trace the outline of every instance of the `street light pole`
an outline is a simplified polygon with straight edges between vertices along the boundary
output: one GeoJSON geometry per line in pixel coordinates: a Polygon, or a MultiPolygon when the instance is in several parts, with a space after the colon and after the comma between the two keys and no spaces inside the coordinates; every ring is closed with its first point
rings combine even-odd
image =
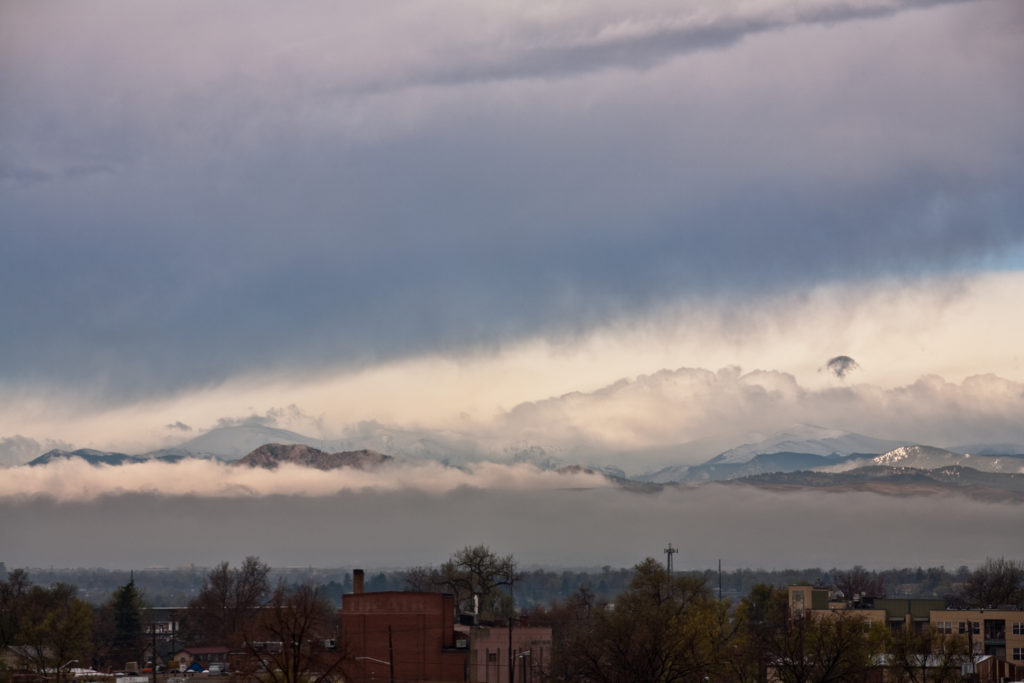
{"type": "Polygon", "coordinates": [[[60,666],[57,670],[57,683],[60,683],[61,677],[61,672],[72,664],[80,662],[78,659],[71,659],[60,666]]]}

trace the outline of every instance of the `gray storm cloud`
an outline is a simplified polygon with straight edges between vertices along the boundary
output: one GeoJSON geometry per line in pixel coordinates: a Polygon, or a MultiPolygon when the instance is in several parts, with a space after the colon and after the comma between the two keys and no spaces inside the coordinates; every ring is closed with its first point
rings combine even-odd
{"type": "Polygon", "coordinates": [[[17,388],[36,383],[74,389],[94,402],[115,403],[212,384],[262,368],[299,373],[426,353],[472,353],[533,336],[567,339],[622,316],[635,320],[680,297],[719,297],[723,306],[817,283],[975,267],[1020,247],[1024,237],[1019,144],[1020,3],[822,2],[753,10],[741,3],[696,5],[681,13],[676,3],[582,3],[535,15],[460,3],[440,22],[412,3],[365,10],[331,2],[308,14],[246,3],[244,27],[236,22],[241,5],[120,4],[101,20],[89,10],[5,3],[0,28],[0,88],[6,105],[0,143],[10,159],[0,172],[0,222],[9,227],[0,255],[0,302],[7,334],[0,335],[0,384],[17,388]]]}
{"type": "MultiPolygon", "coordinates": [[[[635,5],[622,13],[598,10],[589,16],[583,12],[546,23],[542,21],[524,22],[516,28],[518,40],[505,42],[500,47],[475,45],[481,58],[471,61],[428,64],[392,81],[386,80],[359,87],[359,92],[379,92],[411,87],[456,85],[497,80],[565,78],[613,68],[646,70],[675,57],[697,52],[727,48],[750,36],[802,26],[826,25],[883,18],[911,10],[965,2],[970,0],[907,0],[895,2],[886,1],[857,4],[826,2],[811,3],[798,7],[764,7],[752,12],[732,3],[720,3],[713,11],[698,16],[670,5],[635,5]]],[[[490,37],[486,34],[473,37],[479,42],[490,37]]]]}

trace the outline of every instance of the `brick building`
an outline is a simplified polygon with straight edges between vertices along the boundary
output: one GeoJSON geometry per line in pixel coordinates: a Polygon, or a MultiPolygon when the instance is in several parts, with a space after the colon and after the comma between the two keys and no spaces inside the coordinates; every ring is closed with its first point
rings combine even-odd
{"type": "Polygon", "coordinates": [[[514,625],[510,638],[508,627],[471,626],[467,630],[470,646],[467,680],[471,683],[509,683],[510,658],[513,683],[533,683],[547,680],[546,674],[550,669],[552,631],[551,627],[521,626],[514,625]]]}
{"type": "Polygon", "coordinates": [[[346,680],[361,683],[367,681],[406,681],[441,682],[466,680],[468,644],[464,634],[456,634],[454,596],[447,594],[411,592],[362,592],[361,576],[357,576],[354,593],[343,595],[341,615],[341,634],[351,660],[345,667],[346,680]]]}

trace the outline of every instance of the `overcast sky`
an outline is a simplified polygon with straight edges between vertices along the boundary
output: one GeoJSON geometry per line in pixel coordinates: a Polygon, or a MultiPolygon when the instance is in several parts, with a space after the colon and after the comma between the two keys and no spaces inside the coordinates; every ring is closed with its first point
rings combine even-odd
{"type": "Polygon", "coordinates": [[[807,0],[687,0],[513,2],[137,2],[100,0],[88,3],[0,3],[0,461],[21,462],[54,445],[140,452],[182,441],[226,421],[254,416],[322,438],[339,438],[370,424],[561,448],[640,449],[708,439],[725,444],[801,422],[941,445],[987,441],[1024,443],[1024,30],[1024,5],[1016,0],[807,0]]]}
{"type": "Polygon", "coordinates": [[[784,372],[809,389],[838,378],[819,372],[836,355],[849,355],[859,366],[841,379],[889,391],[933,374],[957,385],[976,373],[1024,381],[1019,339],[1024,278],[1024,84],[1024,7],[1018,2],[836,1],[586,2],[333,3],[192,2],[4,3],[0,11],[0,312],[0,438],[143,450],[181,436],[166,424],[208,429],[219,420],[296,405],[334,435],[365,418],[427,426],[500,416],[518,405],[677,368],[784,372]]]}

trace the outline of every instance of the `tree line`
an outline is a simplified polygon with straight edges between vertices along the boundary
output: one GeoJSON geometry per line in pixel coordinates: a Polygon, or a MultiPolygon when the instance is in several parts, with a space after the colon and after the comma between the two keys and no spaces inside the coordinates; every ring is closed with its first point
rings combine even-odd
{"type": "MultiPolygon", "coordinates": [[[[344,658],[344,649],[336,647],[338,612],[318,587],[308,583],[289,585],[280,580],[275,586],[269,581],[270,568],[256,557],[249,557],[237,568],[225,562],[206,573],[201,590],[179,616],[181,627],[172,634],[178,648],[190,645],[223,647],[234,654],[233,669],[270,683],[312,683],[334,679],[344,658]]],[[[131,661],[143,668],[173,654],[165,637],[160,639],[156,652],[146,648],[157,642],[144,598],[132,579],[115,589],[106,602],[95,607],[78,597],[74,586],[59,581],[48,587],[33,585],[26,571],[14,569],[0,585],[0,650],[16,652],[22,667],[47,680],[66,678],[73,665],[103,671],[123,671],[131,661]]],[[[0,677],[10,680],[11,672],[0,672],[0,677]]]]}
{"type": "Polygon", "coordinates": [[[718,599],[703,578],[669,575],[660,564],[650,558],[636,566],[630,586],[611,604],[583,588],[570,598],[535,616],[538,621],[546,619],[553,627],[554,649],[550,681],[612,683],[623,681],[680,682],[729,681],[739,683],[796,683],[859,682],[871,680],[883,658],[888,664],[888,680],[936,683],[961,680],[961,667],[968,653],[965,637],[940,635],[933,630],[892,632],[884,623],[871,625],[851,612],[823,619],[789,612],[788,590],[762,583],[735,604],[718,599]]]}
{"type": "MultiPolygon", "coordinates": [[[[727,565],[721,576],[722,595],[735,601],[748,594],[755,585],[766,584],[782,587],[798,583],[841,584],[850,575],[854,575],[856,585],[873,594],[894,597],[956,599],[962,586],[973,573],[966,565],[951,569],[943,567],[918,567],[871,570],[860,567],[849,569],[796,568],[771,570],[751,568],[729,569],[727,565]]],[[[131,580],[151,604],[185,606],[199,594],[211,568],[187,567],[133,570],[33,568],[29,570],[35,583],[42,585],[62,583],[76,586],[78,597],[94,605],[104,604],[116,588],[131,580]]],[[[584,586],[600,597],[611,599],[626,590],[634,569],[605,566],[600,568],[555,570],[540,568],[520,568],[515,592],[517,606],[545,605],[568,597],[584,586]]],[[[270,568],[268,578],[272,584],[283,582],[288,585],[308,583],[319,586],[325,597],[339,608],[342,594],[352,591],[351,568],[270,568]]],[[[366,573],[366,591],[404,590],[409,583],[408,578],[422,567],[400,570],[379,570],[366,573]]],[[[702,578],[718,592],[719,574],[714,569],[678,572],[682,575],[702,578]]],[[[9,573],[0,562],[0,577],[9,573]]]]}
{"type": "MultiPolygon", "coordinates": [[[[739,599],[719,599],[716,577],[707,573],[669,574],[660,563],[650,558],[623,572],[605,568],[598,583],[576,585],[568,596],[544,603],[524,598],[538,572],[521,572],[513,555],[500,555],[482,546],[468,546],[437,567],[419,567],[403,572],[400,589],[454,593],[458,610],[486,623],[501,624],[511,620],[553,627],[553,657],[547,676],[552,681],[766,681],[770,668],[777,680],[789,683],[863,680],[883,655],[900,681],[955,681],[968,648],[964,638],[937,633],[933,630],[893,632],[883,625],[870,627],[857,616],[840,614],[831,619],[805,619],[789,613],[787,589],[770,583],[755,584],[739,599]],[[595,586],[616,587],[621,576],[626,579],[621,590],[596,591],[595,586]]],[[[179,645],[218,645],[242,655],[233,666],[271,683],[312,683],[337,676],[347,654],[340,636],[339,612],[322,585],[271,580],[271,568],[254,556],[234,568],[225,562],[205,572],[199,592],[188,603],[175,636],[179,645]]],[[[25,665],[42,677],[61,679],[72,663],[101,670],[121,670],[129,660],[146,664],[148,639],[145,596],[131,576],[97,607],[80,598],[74,585],[61,582],[38,586],[24,569],[11,571],[0,585],[0,647],[16,647],[25,665]]],[[[951,607],[1024,606],[1024,564],[1001,558],[989,560],[951,586],[951,607]]],[[[831,585],[848,595],[885,595],[877,572],[856,568],[833,573],[831,585]]]]}

